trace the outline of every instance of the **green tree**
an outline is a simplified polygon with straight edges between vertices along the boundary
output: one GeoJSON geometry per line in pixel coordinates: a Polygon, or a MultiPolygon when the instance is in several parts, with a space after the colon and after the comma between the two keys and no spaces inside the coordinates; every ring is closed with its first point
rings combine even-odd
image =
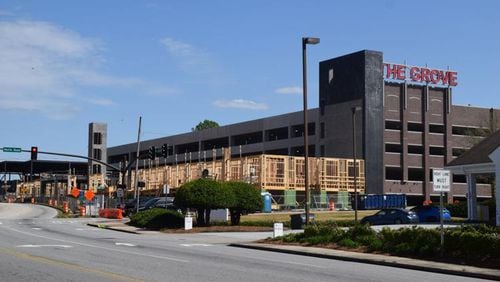
{"type": "Polygon", "coordinates": [[[180,187],[176,193],[175,201],[175,205],[183,209],[192,208],[197,210],[197,226],[205,226],[210,224],[210,213],[212,209],[227,208],[234,205],[235,198],[233,193],[226,187],[215,181],[208,179],[199,179],[186,183],[180,187]]]}
{"type": "Polygon", "coordinates": [[[218,128],[219,126],[219,124],[217,122],[210,120],[205,119],[204,121],[198,123],[195,128],[192,128],[192,131],[199,131],[211,128],[218,128]]]}
{"type": "Polygon", "coordinates": [[[239,225],[241,216],[243,214],[252,213],[261,210],[263,205],[260,190],[253,185],[243,182],[230,181],[223,183],[234,195],[235,198],[234,205],[230,206],[231,222],[232,225],[239,225]]]}

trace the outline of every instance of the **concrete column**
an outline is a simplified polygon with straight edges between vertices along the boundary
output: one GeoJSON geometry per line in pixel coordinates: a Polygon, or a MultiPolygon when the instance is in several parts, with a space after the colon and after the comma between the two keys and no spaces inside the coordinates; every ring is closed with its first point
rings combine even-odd
{"type": "Polygon", "coordinates": [[[468,173],[466,176],[468,190],[467,195],[468,220],[476,220],[478,219],[477,208],[477,202],[476,183],[476,179],[474,174],[468,173]]]}

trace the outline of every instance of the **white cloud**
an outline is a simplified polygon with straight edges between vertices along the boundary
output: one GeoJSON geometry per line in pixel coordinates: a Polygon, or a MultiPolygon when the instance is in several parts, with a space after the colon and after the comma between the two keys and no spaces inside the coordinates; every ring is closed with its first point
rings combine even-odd
{"type": "Polygon", "coordinates": [[[241,109],[260,110],[265,110],[269,108],[267,104],[263,103],[257,103],[253,101],[240,99],[234,99],[232,100],[218,100],[213,103],[216,106],[222,108],[236,108],[241,109]]]}
{"type": "Polygon", "coordinates": [[[282,94],[302,94],[302,92],[303,92],[301,87],[291,86],[293,87],[285,87],[279,88],[275,90],[275,93],[282,94]]]}
{"type": "Polygon", "coordinates": [[[212,59],[210,54],[190,44],[168,37],[159,40],[161,44],[166,47],[168,54],[174,58],[181,70],[191,75],[199,76],[198,78],[202,83],[219,84],[226,84],[226,78],[220,66],[212,59]]]}
{"type": "Polygon", "coordinates": [[[101,57],[102,49],[99,40],[84,37],[73,31],[46,22],[24,21],[0,21],[0,110],[25,111],[36,112],[53,119],[69,119],[86,105],[79,105],[82,101],[103,106],[111,105],[110,100],[104,97],[87,99],[79,91],[79,87],[109,87],[132,88],[137,92],[156,95],[172,93],[172,89],[137,78],[118,77],[101,73],[98,68],[103,62],[101,57]]]}
{"type": "Polygon", "coordinates": [[[168,53],[175,58],[176,58],[182,70],[187,72],[194,73],[200,73],[208,72],[211,67],[211,63],[209,62],[208,55],[204,52],[195,48],[190,44],[175,40],[167,37],[160,40],[160,41],[166,48],[168,53]]]}

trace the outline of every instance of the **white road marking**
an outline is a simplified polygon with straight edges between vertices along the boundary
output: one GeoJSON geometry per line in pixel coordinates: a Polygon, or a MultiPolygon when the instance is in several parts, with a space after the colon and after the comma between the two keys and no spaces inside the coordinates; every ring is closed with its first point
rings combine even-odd
{"type": "Polygon", "coordinates": [[[197,246],[201,246],[205,247],[214,246],[210,244],[180,244],[181,246],[190,247],[197,246]]]}
{"type": "Polygon", "coordinates": [[[0,222],[0,225],[4,223],[0,222]]]}
{"type": "Polygon", "coordinates": [[[72,246],[66,245],[19,245],[15,247],[22,248],[36,248],[47,247],[51,247],[68,248],[72,248],[72,246]]]}
{"type": "Polygon", "coordinates": [[[131,255],[135,255],[155,258],[160,259],[168,260],[178,262],[185,263],[189,263],[189,261],[187,260],[180,259],[163,256],[154,255],[150,254],[145,254],[137,252],[123,250],[114,248],[110,248],[106,247],[83,243],[69,240],[59,239],[49,237],[30,233],[18,230],[10,227],[6,227],[6,228],[15,232],[34,237],[42,238],[48,240],[56,241],[61,242],[73,244],[82,246],[95,248],[100,249],[117,252],[131,255]]]}
{"type": "Polygon", "coordinates": [[[116,242],[115,245],[120,246],[126,246],[135,247],[136,245],[130,243],[126,243],[116,242]]]}
{"type": "Polygon", "coordinates": [[[43,230],[40,228],[34,227],[31,229],[36,230],[43,230]]]}
{"type": "Polygon", "coordinates": [[[74,230],[81,231],[98,231],[101,229],[91,228],[77,228],[74,230]]]}

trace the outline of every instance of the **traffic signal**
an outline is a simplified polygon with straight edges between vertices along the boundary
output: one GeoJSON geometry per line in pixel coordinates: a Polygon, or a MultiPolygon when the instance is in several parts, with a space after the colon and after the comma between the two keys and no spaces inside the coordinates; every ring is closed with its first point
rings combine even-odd
{"type": "Polygon", "coordinates": [[[38,148],[33,146],[32,148],[31,146],[31,160],[37,160],[38,148]]]}
{"type": "Polygon", "coordinates": [[[168,156],[168,144],[163,144],[161,149],[161,153],[162,157],[167,158],[168,156]]]}
{"type": "Polygon", "coordinates": [[[148,155],[149,159],[154,160],[156,157],[156,150],[155,146],[153,146],[149,148],[148,155]]]}

